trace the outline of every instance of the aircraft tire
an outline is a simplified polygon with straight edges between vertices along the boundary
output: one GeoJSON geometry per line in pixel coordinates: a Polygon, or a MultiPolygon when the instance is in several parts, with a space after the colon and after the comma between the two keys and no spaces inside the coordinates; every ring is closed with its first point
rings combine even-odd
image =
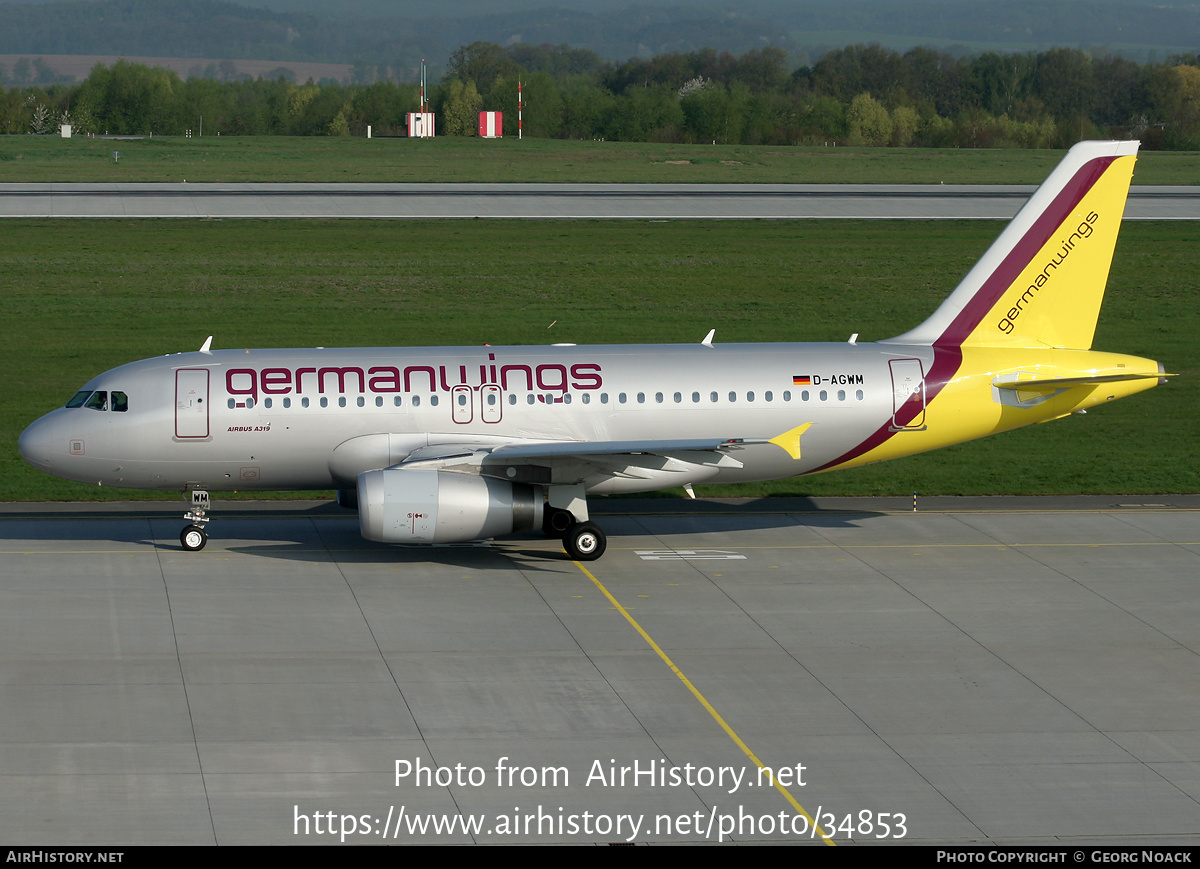
{"type": "Polygon", "coordinates": [[[205,547],[207,540],[207,535],[205,530],[201,526],[193,524],[185,527],[181,533],[180,538],[181,544],[184,550],[191,551],[199,551],[205,547]]]}
{"type": "Polygon", "coordinates": [[[606,537],[601,529],[592,522],[574,524],[566,533],[563,538],[564,549],[573,560],[582,561],[592,561],[600,558],[606,548],[606,537]]]}

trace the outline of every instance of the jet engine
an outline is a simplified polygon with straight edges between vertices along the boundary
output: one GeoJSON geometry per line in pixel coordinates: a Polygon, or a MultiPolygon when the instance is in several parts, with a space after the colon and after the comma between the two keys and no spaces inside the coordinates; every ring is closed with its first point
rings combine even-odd
{"type": "Polygon", "coordinates": [[[461,542],[542,528],[543,497],[540,489],[533,486],[449,471],[392,468],[361,473],[358,478],[358,501],[361,534],[367,539],[387,543],[444,543],[461,542]]]}

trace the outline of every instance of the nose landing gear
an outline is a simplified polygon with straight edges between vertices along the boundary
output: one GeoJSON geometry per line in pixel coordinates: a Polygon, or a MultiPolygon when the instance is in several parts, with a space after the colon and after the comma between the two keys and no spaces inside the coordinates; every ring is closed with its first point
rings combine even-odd
{"type": "Polygon", "coordinates": [[[198,525],[193,524],[185,527],[181,533],[180,538],[183,549],[190,551],[197,551],[201,549],[206,545],[207,539],[207,534],[203,527],[198,525]]]}
{"type": "Polygon", "coordinates": [[[193,489],[184,492],[184,498],[191,504],[191,509],[183,516],[192,523],[184,528],[180,535],[180,541],[184,550],[191,551],[199,551],[205,547],[207,540],[207,534],[204,526],[210,521],[206,514],[210,507],[210,500],[208,490],[193,489]]]}

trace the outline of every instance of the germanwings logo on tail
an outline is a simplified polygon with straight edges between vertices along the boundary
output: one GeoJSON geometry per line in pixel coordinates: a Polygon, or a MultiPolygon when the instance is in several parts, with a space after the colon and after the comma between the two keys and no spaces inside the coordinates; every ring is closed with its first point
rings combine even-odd
{"type": "Polygon", "coordinates": [[[1090,238],[1094,233],[1093,227],[1099,219],[1099,214],[1090,211],[1078,226],[1061,244],[1061,248],[1046,264],[1024,291],[1004,314],[1003,318],[997,323],[997,328],[1006,335],[1015,332],[1015,322],[1024,311],[1025,304],[1031,302],[1051,280],[1052,273],[1056,273],[1075,249],[1077,241],[1090,238]]]}

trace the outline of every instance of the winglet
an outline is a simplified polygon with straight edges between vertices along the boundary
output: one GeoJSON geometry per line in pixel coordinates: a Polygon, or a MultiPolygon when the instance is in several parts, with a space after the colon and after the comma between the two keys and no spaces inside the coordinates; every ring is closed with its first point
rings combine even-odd
{"type": "Polygon", "coordinates": [[[784,450],[793,459],[798,461],[801,457],[801,452],[800,443],[801,435],[813,424],[811,422],[803,424],[769,440],[770,443],[774,444],[784,450]]]}
{"type": "Polygon", "coordinates": [[[210,335],[204,342],[199,352],[206,354],[212,354],[210,349],[213,338],[214,337],[210,335]]]}

